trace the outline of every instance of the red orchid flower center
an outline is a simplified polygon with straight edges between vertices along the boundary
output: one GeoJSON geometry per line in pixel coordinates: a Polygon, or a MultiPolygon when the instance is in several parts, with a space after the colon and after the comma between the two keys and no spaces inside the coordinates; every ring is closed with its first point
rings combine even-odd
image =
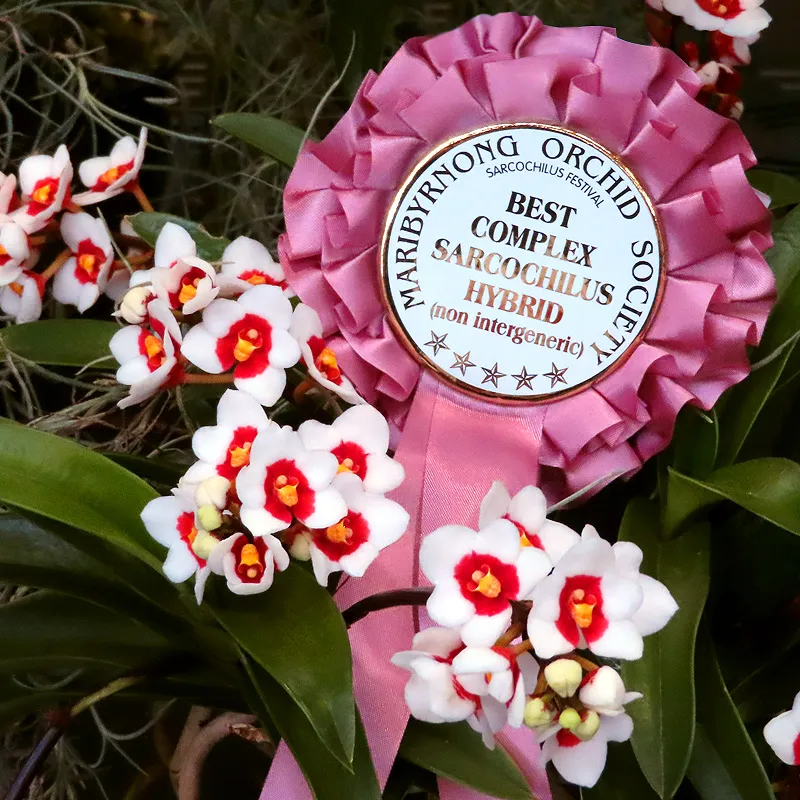
{"type": "Polygon", "coordinates": [[[233,354],[235,359],[240,362],[247,361],[253,354],[257,350],[263,346],[263,338],[255,327],[238,333],[237,343],[234,347],[233,354]]]}
{"type": "Polygon", "coordinates": [[[494,615],[507,609],[509,601],[516,598],[519,591],[519,579],[515,565],[505,563],[494,556],[472,552],[466,555],[455,565],[454,576],[459,585],[462,595],[474,605],[477,615],[494,615]]]}
{"type": "Polygon", "coordinates": [[[100,270],[106,259],[106,255],[102,249],[94,244],[89,238],[83,240],[79,243],[76,255],[76,264],[77,268],[75,271],[76,278],[82,283],[95,283],[100,270]]]}
{"type": "Polygon", "coordinates": [[[245,583],[257,583],[262,579],[266,569],[265,557],[267,549],[266,545],[262,539],[256,537],[253,542],[248,542],[242,534],[231,549],[235,559],[235,571],[238,577],[245,583]]]}
{"type": "Polygon", "coordinates": [[[370,537],[370,529],[366,518],[360,513],[351,511],[337,523],[325,529],[312,531],[316,547],[331,560],[336,561],[358,550],[370,537]]]}
{"type": "Polygon", "coordinates": [[[4,247],[0,246],[0,266],[1,266],[7,263],[11,260],[11,256],[4,247]]]}
{"type": "Polygon", "coordinates": [[[194,514],[191,512],[184,512],[178,516],[176,527],[180,538],[186,545],[200,566],[205,566],[205,560],[199,557],[193,550],[193,544],[198,534],[197,530],[194,523],[194,514]]]}
{"type": "Polygon", "coordinates": [[[593,612],[598,601],[594,595],[588,594],[582,589],[577,589],[570,595],[570,613],[577,626],[582,629],[587,628],[591,625],[593,612]]]}
{"type": "Polygon", "coordinates": [[[355,474],[363,480],[366,476],[367,472],[366,453],[363,448],[353,442],[342,442],[331,450],[339,462],[338,473],[349,472],[355,474]]]}
{"type": "Polygon", "coordinates": [[[468,590],[472,592],[478,592],[486,597],[494,599],[499,596],[502,590],[502,585],[499,579],[492,574],[489,565],[483,565],[472,573],[471,580],[467,585],[468,590]]]}
{"type": "Polygon", "coordinates": [[[250,458],[251,442],[245,442],[240,446],[235,446],[229,449],[229,462],[232,467],[237,468],[243,467],[249,464],[250,458]]]}
{"type": "Polygon", "coordinates": [[[165,361],[167,357],[162,340],[158,337],[152,334],[144,334],[143,338],[140,342],[140,352],[146,356],[148,368],[152,371],[157,370],[165,361]]]}
{"type": "Polygon", "coordinates": [[[327,345],[324,339],[314,336],[308,339],[308,344],[311,351],[315,367],[326,379],[337,385],[342,383],[341,371],[338,366],[338,361],[334,352],[327,345]]]}
{"type": "Polygon", "coordinates": [[[517,529],[520,535],[520,543],[521,547],[534,547],[541,550],[545,550],[540,538],[537,534],[532,534],[525,529],[521,524],[514,520],[507,514],[502,518],[513,523],[517,529]]]}
{"type": "Polygon", "coordinates": [[[96,183],[91,189],[96,192],[102,192],[130,171],[134,165],[134,160],[124,164],[113,166],[100,175],[96,183]]]}
{"type": "Polygon", "coordinates": [[[30,195],[32,204],[38,208],[34,213],[47,207],[53,202],[57,193],[59,185],[59,179],[52,177],[41,179],[35,183],[30,195]]]}
{"type": "Polygon", "coordinates": [[[330,526],[326,529],[325,534],[328,540],[336,544],[345,544],[353,535],[353,529],[349,525],[349,519],[345,517],[334,525],[330,526]]]}
{"type": "Polygon", "coordinates": [[[800,766],[800,734],[795,739],[793,747],[794,761],[794,766],[800,766]]]}
{"type": "Polygon", "coordinates": [[[250,463],[250,459],[252,444],[258,432],[255,426],[243,426],[235,428],[227,447],[227,455],[225,461],[217,467],[218,474],[233,482],[241,469],[250,463]]]}
{"type": "Polygon", "coordinates": [[[567,578],[560,594],[559,601],[560,612],[556,624],[557,630],[571,643],[577,647],[582,633],[587,643],[595,642],[604,633],[608,626],[608,622],[603,612],[603,601],[601,580],[598,576],[588,575],[575,575],[567,578]]]}
{"type": "Polygon", "coordinates": [[[294,476],[288,476],[282,473],[273,480],[273,491],[277,499],[286,506],[291,508],[298,503],[298,491],[299,479],[294,476]]]}
{"type": "Polygon", "coordinates": [[[731,19],[742,13],[741,0],[695,0],[701,9],[714,16],[724,19],[731,19]]]}

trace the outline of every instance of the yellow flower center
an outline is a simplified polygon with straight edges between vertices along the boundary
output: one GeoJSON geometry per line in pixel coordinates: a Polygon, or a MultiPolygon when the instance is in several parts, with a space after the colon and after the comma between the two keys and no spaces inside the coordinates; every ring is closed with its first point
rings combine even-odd
{"type": "Polygon", "coordinates": [[[249,464],[250,458],[251,443],[246,441],[242,446],[232,447],[229,452],[230,454],[230,465],[235,468],[243,467],[249,464]]]}
{"type": "Polygon", "coordinates": [[[195,297],[197,293],[197,287],[200,279],[196,278],[190,283],[183,284],[178,298],[180,303],[184,304],[195,297]]]}
{"type": "Polygon", "coordinates": [[[492,575],[488,566],[484,566],[479,570],[473,572],[471,578],[475,585],[471,590],[482,594],[487,597],[492,599],[498,597],[502,589],[502,584],[496,577],[492,575]]]}
{"type": "Polygon", "coordinates": [[[78,267],[84,270],[87,274],[91,274],[94,270],[97,259],[96,256],[90,253],[85,253],[77,256],[77,261],[78,267]]]}
{"type": "Polygon", "coordinates": [[[593,610],[597,603],[597,599],[592,595],[588,595],[581,589],[577,589],[570,595],[570,610],[572,618],[578,627],[582,629],[588,628],[592,624],[593,610]]]}
{"type": "Polygon", "coordinates": [[[296,505],[298,501],[297,483],[291,483],[285,475],[280,475],[275,480],[273,486],[280,502],[289,507],[296,505]]]}
{"type": "Polygon", "coordinates": [[[31,197],[34,202],[41,205],[45,205],[50,202],[54,187],[53,183],[47,182],[32,192],[31,197]]]}
{"type": "Polygon", "coordinates": [[[254,351],[261,347],[262,341],[258,331],[255,329],[250,329],[244,333],[238,336],[238,340],[233,352],[234,357],[237,361],[242,362],[248,360],[254,351]]]}
{"type": "Polygon", "coordinates": [[[109,185],[115,182],[120,176],[121,170],[119,166],[114,166],[109,169],[103,173],[100,177],[98,182],[101,182],[109,185]]]}
{"type": "Polygon", "coordinates": [[[338,364],[337,359],[333,351],[326,346],[317,357],[316,361],[319,369],[323,372],[338,369],[338,364]]]}
{"type": "Polygon", "coordinates": [[[242,547],[239,561],[241,566],[248,567],[245,571],[247,577],[254,578],[258,575],[260,563],[260,559],[257,548],[254,544],[248,543],[242,547]]]}
{"type": "Polygon", "coordinates": [[[345,520],[342,520],[334,525],[330,526],[326,529],[326,538],[332,542],[340,544],[346,543],[353,534],[353,530],[345,525],[345,520]]]}
{"type": "Polygon", "coordinates": [[[353,460],[349,458],[345,458],[339,465],[337,469],[337,473],[353,472],[354,464],[353,460]]]}
{"type": "Polygon", "coordinates": [[[148,359],[151,360],[155,359],[160,356],[162,362],[166,357],[164,353],[163,342],[157,337],[149,334],[145,339],[144,344],[148,359]]]}
{"type": "Polygon", "coordinates": [[[18,296],[22,296],[24,289],[23,285],[17,282],[12,282],[9,286],[13,292],[17,294],[18,296]]]}
{"type": "Polygon", "coordinates": [[[266,278],[262,275],[255,273],[245,280],[252,285],[261,285],[266,283],[266,278]]]}
{"type": "Polygon", "coordinates": [[[525,533],[520,534],[520,547],[532,547],[534,546],[530,541],[525,533]]]}

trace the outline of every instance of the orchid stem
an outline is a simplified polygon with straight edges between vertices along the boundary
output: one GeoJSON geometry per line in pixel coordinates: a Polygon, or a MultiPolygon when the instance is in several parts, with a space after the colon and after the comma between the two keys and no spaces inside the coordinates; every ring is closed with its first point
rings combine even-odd
{"type": "Polygon", "coordinates": [[[505,647],[509,645],[525,631],[525,626],[521,623],[516,623],[510,627],[510,629],[502,636],[498,639],[495,646],[498,647],[505,647]]]}
{"type": "Polygon", "coordinates": [[[235,376],[231,373],[216,374],[196,373],[188,373],[184,375],[183,384],[232,384],[235,376]]]}
{"type": "Polygon", "coordinates": [[[292,399],[295,405],[301,405],[307,392],[317,384],[311,377],[307,377],[293,390],[292,399]]]}
{"type": "Polygon", "coordinates": [[[348,628],[374,611],[403,606],[420,606],[425,605],[432,592],[432,587],[414,588],[388,591],[369,596],[357,602],[344,611],[342,615],[348,628]]]}
{"type": "Polygon", "coordinates": [[[509,653],[514,656],[518,656],[525,652],[533,650],[533,646],[532,643],[528,638],[522,642],[509,648],[509,653]]]}
{"type": "Polygon", "coordinates": [[[132,191],[133,194],[139,203],[143,211],[148,212],[154,212],[154,208],[153,206],[137,181],[132,191]]]}
{"type": "Polygon", "coordinates": [[[72,255],[72,251],[68,248],[64,248],[55,259],[41,274],[41,280],[45,282],[55,275],[72,255]]]}
{"type": "Polygon", "coordinates": [[[130,257],[128,257],[125,262],[121,259],[115,259],[112,263],[110,273],[112,273],[129,265],[133,268],[142,267],[153,259],[154,250],[150,250],[146,253],[130,257]]]}

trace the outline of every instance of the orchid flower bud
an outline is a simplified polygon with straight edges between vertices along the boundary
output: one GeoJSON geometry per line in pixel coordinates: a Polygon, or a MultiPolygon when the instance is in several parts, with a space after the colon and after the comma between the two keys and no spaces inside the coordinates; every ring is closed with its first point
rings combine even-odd
{"type": "Polygon", "coordinates": [[[579,663],[570,659],[557,659],[544,668],[544,674],[548,684],[556,694],[562,697],[571,697],[579,687],[583,678],[583,670],[579,663]]]}
{"type": "Polygon", "coordinates": [[[197,512],[197,516],[201,526],[207,531],[213,531],[217,529],[222,525],[223,519],[221,513],[215,505],[211,504],[207,504],[199,507],[197,512]]]}
{"type": "Polygon", "coordinates": [[[153,293],[152,288],[148,286],[136,286],[128,291],[123,298],[116,314],[130,324],[142,324],[147,318],[147,304],[152,297],[153,293]]]}
{"type": "Polygon", "coordinates": [[[617,715],[623,711],[623,705],[626,699],[625,687],[621,677],[612,667],[603,666],[588,675],[586,680],[579,693],[579,698],[584,705],[608,715],[617,715]]]}
{"type": "Polygon", "coordinates": [[[308,531],[303,531],[295,536],[289,548],[289,552],[292,557],[299,561],[307,561],[311,559],[310,544],[312,540],[312,536],[308,531]]]}
{"type": "Polygon", "coordinates": [[[200,483],[196,490],[195,496],[195,500],[200,509],[204,506],[211,505],[219,509],[225,508],[227,504],[227,495],[231,485],[229,480],[221,476],[215,476],[200,483]]]}
{"type": "Polygon", "coordinates": [[[581,715],[575,708],[568,708],[561,712],[558,722],[560,726],[568,730],[573,730],[581,724],[581,715]]]}
{"type": "Polygon", "coordinates": [[[525,725],[530,728],[535,728],[546,727],[552,723],[556,715],[555,709],[540,697],[530,699],[525,707],[523,720],[525,725]]]}
{"type": "Polygon", "coordinates": [[[601,722],[599,714],[593,710],[589,710],[583,715],[579,724],[571,729],[573,734],[583,741],[587,741],[593,738],[600,727],[601,722]]]}
{"type": "Polygon", "coordinates": [[[216,537],[204,530],[199,530],[192,543],[192,551],[200,558],[207,560],[212,551],[220,541],[216,537]]]}

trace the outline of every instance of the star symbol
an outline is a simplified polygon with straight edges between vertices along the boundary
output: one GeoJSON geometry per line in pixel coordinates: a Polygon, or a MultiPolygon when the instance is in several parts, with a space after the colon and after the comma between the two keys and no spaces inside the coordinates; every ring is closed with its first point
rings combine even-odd
{"type": "Polygon", "coordinates": [[[448,345],[445,342],[447,334],[440,336],[431,331],[431,340],[424,345],[432,347],[434,357],[437,356],[440,349],[450,349],[448,345]]]}
{"type": "Polygon", "coordinates": [[[483,384],[490,382],[497,388],[499,379],[507,375],[498,371],[498,363],[496,362],[494,366],[490,369],[483,367],[480,368],[485,372],[485,377],[481,383],[483,384]]]}
{"type": "Polygon", "coordinates": [[[470,356],[470,351],[467,351],[463,356],[456,353],[454,353],[456,361],[451,367],[451,369],[459,369],[463,377],[465,375],[467,368],[476,366],[475,364],[469,360],[470,356]]]}
{"type": "Polygon", "coordinates": [[[552,364],[552,368],[550,372],[543,375],[543,377],[551,379],[551,388],[554,388],[558,383],[562,383],[566,384],[567,382],[564,375],[568,368],[558,369],[555,364],[551,362],[552,364]]]}
{"type": "Polygon", "coordinates": [[[537,377],[537,374],[529,374],[524,366],[523,366],[520,373],[510,376],[518,382],[516,389],[519,390],[523,388],[523,386],[528,389],[533,389],[531,383],[534,378],[537,377]]]}

